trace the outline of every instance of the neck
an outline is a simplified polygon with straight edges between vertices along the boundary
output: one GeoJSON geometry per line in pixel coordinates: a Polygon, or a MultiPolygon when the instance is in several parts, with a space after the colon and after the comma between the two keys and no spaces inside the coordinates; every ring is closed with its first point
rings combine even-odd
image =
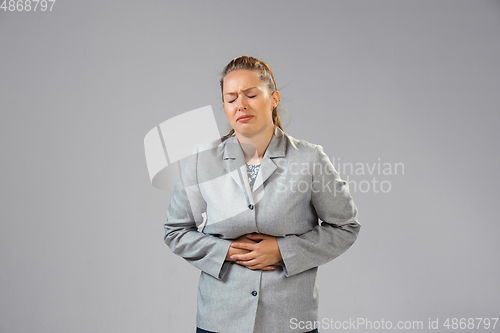
{"type": "Polygon", "coordinates": [[[266,150],[271,140],[274,133],[274,126],[272,126],[264,131],[256,134],[250,137],[246,137],[236,132],[235,134],[239,142],[243,152],[245,158],[245,162],[249,164],[259,164],[262,160],[266,150]]]}

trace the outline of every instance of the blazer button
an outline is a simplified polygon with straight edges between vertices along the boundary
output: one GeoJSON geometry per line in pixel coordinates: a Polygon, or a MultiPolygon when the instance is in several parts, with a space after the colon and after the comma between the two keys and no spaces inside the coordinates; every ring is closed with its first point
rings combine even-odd
{"type": "Polygon", "coordinates": [[[251,210],[253,210],[254,206],[251,204],[247,207],[251,210]]]}
{"type": "Polygon", "coordinates": [[[257,291],[253,291],[250,293],[254,296],[257,296],[257,291]]]}

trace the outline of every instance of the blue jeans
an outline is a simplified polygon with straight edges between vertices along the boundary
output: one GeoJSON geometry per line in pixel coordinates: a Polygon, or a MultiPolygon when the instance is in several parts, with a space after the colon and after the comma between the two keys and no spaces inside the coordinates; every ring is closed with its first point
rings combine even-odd
{"type": "MultiPolygon", "coordinates": [[[[215,333],[217,332],[208,331],[197,327],[196,332],[197,333],[215,333]]],[[[316,329],[313,330],[308,332],[304,332],[307,333],[318,333],[318,330],[316,329]]]]}

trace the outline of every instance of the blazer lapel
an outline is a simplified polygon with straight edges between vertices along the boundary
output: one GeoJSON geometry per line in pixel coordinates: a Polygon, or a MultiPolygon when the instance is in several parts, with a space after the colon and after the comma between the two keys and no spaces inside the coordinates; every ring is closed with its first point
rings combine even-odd
{"type": "Polygon", "coordinates": [[[279,127],[276,127],[274,135],[273,135],[264,155],[259,172],[255,181],[252,192],[256,192],[263,183],[274,173],[277,168],[274,158],[282,158],[286,156],[286,145],[284,133],[279,127]]]}
{"type": "Polygon", "coordinates": [[[248,192],[245,188],[249,188],[248,181],[245,183],[243,175],[246,175],[246,171],[242,175],[243,167],[246,168],[244,156],[239,143],[235,135],[233,135],[227,139],[224,147],[223,160],[225,161],[224,166],[226,173],[230,175],[233,179],[243,191],[248,192]]]}
{"type": "MultiPolygon", "coordinates": [[[[276,158],[285,157],[286,153],[285,133],[277,126],[264,155],[259,172],[256,179],[252,190],[250,189],[246,172],[246,165],[242,149],[235,135],[228,138],[225,145],[223,157],[225,161],[225,171],[229,174],[242,190],[246,192],[249,197],[252,198],[252,193],[257,191],[268,178],[274,173],[277,168],[277,166],[274,160],[276,158]]],[[[253,198],[249,200],[253,202],[253,198]]]]}

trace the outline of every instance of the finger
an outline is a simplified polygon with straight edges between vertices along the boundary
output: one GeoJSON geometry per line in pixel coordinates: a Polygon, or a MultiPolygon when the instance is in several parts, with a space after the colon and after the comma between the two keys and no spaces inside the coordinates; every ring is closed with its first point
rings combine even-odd
{"type": "Polygon", "coordinates": [[[246,267],[251,269],[254,270],[259,270],[264,268],[267,267],[269,267],[265,265],[260,263],[259,264],[246,266],[246,267]]]}
{"type": "Polygon", "coordinates": [[[234,254],[230,256],[230,259],[233,259],[237,261],[247,261],[255,259],[255,255],[251,252],[250,252],[246,254],[234,254]]]}
{"type": "Polygon", "coordinates": [[[237,260],[236,262],[243,265],[248,267],[249,266],[254,266],[260,264],[256,259],[251,259],[249,260],[237,260]]]}
{"type": "Polygon", "coordinates": [[[271,270],[275,270],[275,267],[271,266],[267,266],[261,269],[263,270],[270,271],[271,270]]]}
{"type": "Polygon", "coordinates": [[[252,240],[262,240],[266,238],[266,235],[260,234],[247,234],[246,237],[252,240]]]}
{"type": "Polygon", "coordinates": [[[234,248],[244,249],[247,250],[252,251],[254,245],[252,244],[247,243],[243,243],[233,242],[230,246],[234,248]]]}
{"type": "Polygon", "coordinates": [[[247,254],[251,252],[251,251],[243,249],[240,249],[234,248],[232,254],[239,255],[247,254]]]}
{"type": "Polygon", "coordinates": [[[245,261],[240,260],[240,262],[244,265],[248,267],[251,267],[255,269],[260,269],[267,266],[273,266],[271,265],[270,265],[261,261],[262,260],[257,260],[257,258],[254,259],[245,261]]]}
{"type": "Polygon", "coordinates": [[[236,261],[236,263],[244,267],[251,269],[255,269],[257,268],[253,268],[251,267],[255,267],[255,265],[253,266],[248,266],[244,263],[246,262],[239,261],[236,261]]]}
{"type": "Polygon", "coordinates": [[[260,270],[261,268],[261,266],[259,265],[256,265],[252,266],[244,266],[252,270],[260,270]]]}

